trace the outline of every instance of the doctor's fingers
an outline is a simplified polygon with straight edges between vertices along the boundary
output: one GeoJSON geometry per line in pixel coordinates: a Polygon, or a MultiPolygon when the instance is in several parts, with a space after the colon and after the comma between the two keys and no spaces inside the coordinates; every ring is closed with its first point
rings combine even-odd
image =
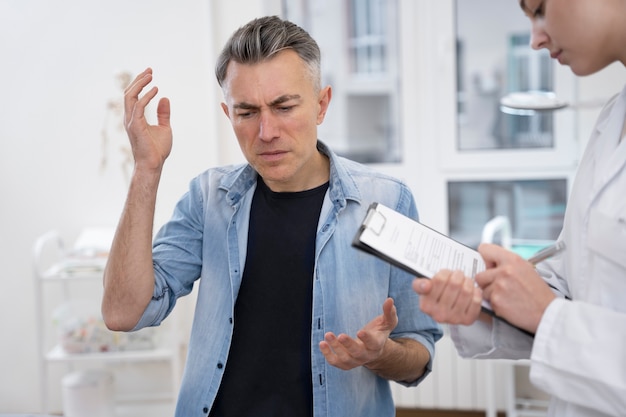
{"type": "Polygon", "coordinates": [[[473,281],[465,276],[461,271],[441,271],[432,279],[433,289],[427,296],[420,296],[420,308],[438,322],[447,323],[459,324],[468,320],[465,316],[466,312],[474,304],[480,304],[481,294],[480,289],[475,286],[473,281]]]}
{"type": "Polygon", "coordinates": [[[440,307],[438,303],[441,296],[444,290],[451,271],[447,270],[440,270],[432,279],[420,278],[416,278],[413,283],[413,288],[419,295],[419,304],[420,308],[423,312],[432,316],[440,307]]]}
{"type": "Polygon", "coordinates": [[[522,268],[510,263],[478,273],[475,278],[477,283],[481,288],[483,293],[483,298],[491,303],[495,310],[498,311],[498,306],[502,304],[507,303],[510,298],[517,298],[524,297],[528,292],[528,282],[525,282],[526,277],[521,275],[522,268]]]}
{"type": "Polygon", "coordinates": [[[534,269],[526,260],[511,252],[505,251],[508,253],[503,253],[498,259],[497,264],[487,267],[487,269],[476,274],[475,279],[476,283],[483,289],[497,280],[508,280],[517,278],[521,273],[526,272],[527,269],[534,269]]]}
{"type": "Polygon", "coordinates": [[[504,264],[512,262],[517,258],[521,259],[518,255],[513,252],[498,245],[494,244],[487,243],[483,243],[478,246],[478,251],[482,257],[488,269],[504,264]]]}

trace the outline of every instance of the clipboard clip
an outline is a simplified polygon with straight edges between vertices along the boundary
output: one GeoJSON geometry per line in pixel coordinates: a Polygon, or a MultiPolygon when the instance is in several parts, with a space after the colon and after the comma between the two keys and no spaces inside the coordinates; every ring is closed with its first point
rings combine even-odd
{"type": "Polygon", "coordinates": [[[384,215],[374,208],[370,208],[362,224],[367,228],[371,230],[372,232],[378,236],[380,235],[385,225],[387,220],[384,215]]]}

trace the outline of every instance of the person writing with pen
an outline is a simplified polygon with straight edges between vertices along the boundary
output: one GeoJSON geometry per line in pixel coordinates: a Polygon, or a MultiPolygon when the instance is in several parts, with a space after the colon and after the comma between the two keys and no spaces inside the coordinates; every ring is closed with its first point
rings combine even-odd
{"type": "MultiPolygon", "coordinates": [[[[530,358],[530,379],[533,384],[552,396],[549,409],[550,416],[626,416],[626,251],[626,129],[626,87],[601,110],[580,165],[567,206],[564,225],[559,238],[567,246],[564,251],[535,265],[496,245],[484,244],[478,248],[488,268],[475,276],[475,281],[456,271],[441,270],[431,279],[414,279],[413,288],[420,296],[420,307],[437,321],[450,324],[450,334],[460,355],[466,358],[530,358]],[[489,301],[495,313],[501,320],[480,313],[482,299],[489,301]]],[[[580,76],[596,73],[614,62],[626,64],[626,0],[520,0],[520,6],[532,23],[531,46],[536,49],[547,49],[554,58],[580,76]]]]}

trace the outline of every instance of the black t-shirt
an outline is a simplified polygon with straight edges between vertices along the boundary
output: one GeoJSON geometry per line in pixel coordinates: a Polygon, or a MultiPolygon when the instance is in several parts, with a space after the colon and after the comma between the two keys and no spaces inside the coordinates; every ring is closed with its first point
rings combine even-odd
{"type": "Polygon", "coordinates": [[[308,191],[281,193],[272,192],[259,177],[251,208],[246,261],[240,288],[235,305],[233,338],[223,377],[210,417],[275,417],[312,416],[311,336],[312,298],[316,232],[323,199],[329,183],[308,191]]]}

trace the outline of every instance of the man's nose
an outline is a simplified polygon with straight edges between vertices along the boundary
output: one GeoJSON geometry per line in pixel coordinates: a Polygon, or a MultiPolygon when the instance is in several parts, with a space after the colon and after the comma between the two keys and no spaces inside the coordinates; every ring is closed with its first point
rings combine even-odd
{"type": "Polygon", "coordinates": [[[275,116],[270,111],[261,113],[259,124],[259,138],[264,141],[270,141],[275,138],[279,136],[279,130],[277,121],[275,116]]]}

